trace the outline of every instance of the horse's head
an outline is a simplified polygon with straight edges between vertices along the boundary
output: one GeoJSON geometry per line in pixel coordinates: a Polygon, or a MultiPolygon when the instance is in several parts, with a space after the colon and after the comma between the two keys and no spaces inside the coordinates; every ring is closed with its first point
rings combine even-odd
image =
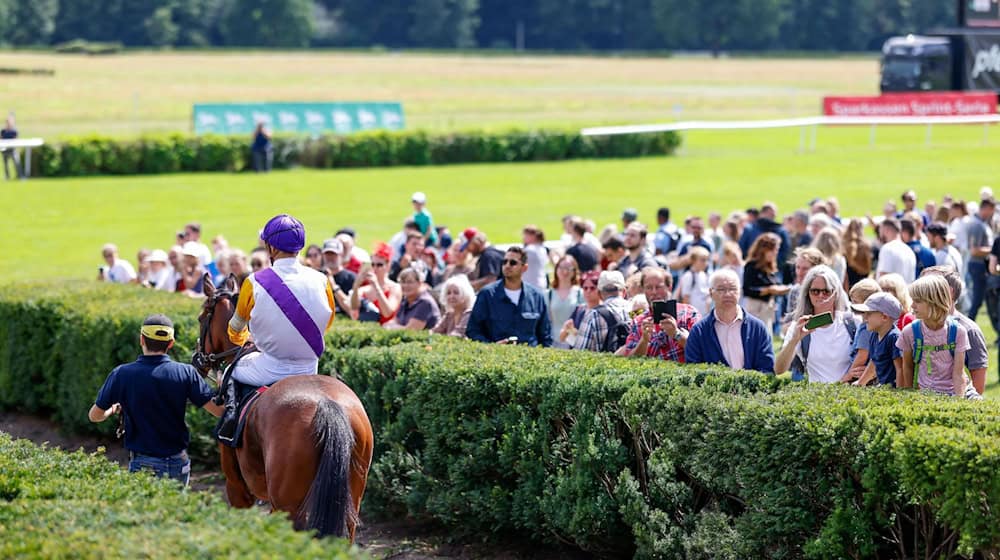
{"type": "Polygon", "coordinates": [[[210,371],[220,369],[226,358],[231,357],[234,352],[228,352],[236,347],[229,339],[227,329],[228,324],[234,312],[238,294],[237,278],[232,274],[227,278],[223,288],[215,289],[210,275],[206,274],[203,279],[204,293],[206,297],[199,315],[200,334],[197,349],[192,359],[192,364],[205,377],[210,371]]]}

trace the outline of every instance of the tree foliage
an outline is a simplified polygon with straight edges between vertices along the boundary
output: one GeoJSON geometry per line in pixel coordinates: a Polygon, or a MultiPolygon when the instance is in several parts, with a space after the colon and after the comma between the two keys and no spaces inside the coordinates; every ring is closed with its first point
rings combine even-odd
{"type": "Polygon", "coordinates": [[[540,50],[656,50],[673,49],[713,51],[766,49],[852,51],[877,49],[887,36],[956,25],[956,0],[731,0],[724,2],[693,2],[689,0],[384,0],[374,3],[367,0],[0,0],[0,43],[19,45],[42,45],[78,39],[121,43],[128,46],[242,46],[295,48],[318,46],[413,48],[514,48],[520,46],[540,50]]]}

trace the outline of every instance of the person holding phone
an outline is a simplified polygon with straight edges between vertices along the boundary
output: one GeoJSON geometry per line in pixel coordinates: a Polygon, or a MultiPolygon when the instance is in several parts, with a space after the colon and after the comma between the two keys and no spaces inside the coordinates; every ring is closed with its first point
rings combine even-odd
{"type": "Polygon", "coordinates": [[[775,360],[775,373],[780,374],[790,370],[795,374],[806,374],[810,383],[836,383],[842,379],[851,366],[854,356],[853,340],[857,330],[858,320],[848,309],[849,301],[843,290],[841,279],[835,271],[826,265],[819,265],[809,270],[802,283],[796,309],[789,327],[785,334],[784,343],[775,360]]]}
{"type": "Polygon", "coordinates": [[[356,277],[352,291],[350,301],[353,315],[360,321],[378,322],[384,325],[394,318],[402,299],[402,293],[400,285],[388,278],[389,264],[393,252],[387,243],[379,243],[371,255],[371,262],[362,264],[356,277]]]}
{"type": "Polygon", "coordinates": [[[648,267],[642,270],[641,281],[644,295],[649,303],[649,310],[639,315],[632,320],[629,333],[625,345],[616,352],[619,356],[652,357],[681,363],[685,363],[685,348],[689,334],[701,317],[697,309],[690,305],[669,299],[672,287],[672,276],[664,270],[657,267],[648,267]]]}

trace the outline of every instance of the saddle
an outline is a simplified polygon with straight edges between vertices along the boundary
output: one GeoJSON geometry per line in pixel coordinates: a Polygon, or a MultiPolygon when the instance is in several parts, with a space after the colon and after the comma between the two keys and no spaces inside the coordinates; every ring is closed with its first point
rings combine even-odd
{"type": "Polygon", "coordinates": [[[216,428],[215,438],[221,443],[230,447],[237,448],[241,447],[242,435],[250,408],[257,398],[267,390],[269,386],[256,387],[231,380],[233,389],[227,397],[232,396],[237,404],[234,408],[234,414],[225,414],[220,420],[216,428]]]}

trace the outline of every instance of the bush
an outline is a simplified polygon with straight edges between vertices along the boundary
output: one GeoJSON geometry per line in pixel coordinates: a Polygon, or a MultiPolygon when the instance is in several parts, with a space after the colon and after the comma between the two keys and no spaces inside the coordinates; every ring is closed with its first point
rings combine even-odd
{"type": "MultiPolygon", "coordinates": [[[[515,131],[501,133],[461,133],[432,135],[422,131],[394,132],[376,131],[343,136],[325,136],[314,138],[278,134],[274,139],[274,167],[279,168],[305,167],[326,168],[351,167],[375,167],[483,162],[550,161],[580,158],[633,157],[671,154],[679,144],[679,136],[671,133],[599,138],[582,137],[576,131],[515,131]]],[[[42,176],[79,176],[105,174],[139,174],[214,171],[238,172],[250,169],[253,163],[246,138],[227,136],[187,136],[173,134],[147,136],[137,139],[115,139],[91,135],[71,138],[42,146],[33,160],[34,172],[42,176]]]]}
{"type": "Polygon", "coordinates": [[[280,515],[265,516],[254,510],[233,510],[215,494],[184,491],[173,481],[154,478],[148,474],[131,474],[100,456],[43,449],[23,440],[14,441],[7,435],[0,432],[0,558],[127,558],[150,557],[204,558],[227,557],[351,558],[363,556],[342,540],[331,539],[315,540],[307,533],[294,531],[287,517],[280,515]]]}
{"type": "MultiPolygon", "coordinates": [[[[458,532],[481,537],[519,535],[547,543],[566,543],[603,556],[718,558],[947,557],[1000,554],[1000,484],[999,403],[975,403],[907,391],[810,386],[756,373],[565,351],[483,345],[421,332],[389,331],[358,323],[340,322],[329,332],[320,370],[337,373],[360,395],[375,429],[375,453],[364,511],[437,518],[458,532]]],[[[139,321],[153,310],[168,313],[178,325],[178,360],[187,358],[194,343],[197,302],[137,288],[99,285],[71,289],[40,283],[0,289],[0,406],[52,412],[71,429],[94,429],[84,418],[100,384],[113,364],[133,359],[139,321]]],[[[190,415],[193,457],[214,460],[209,415],[190,415]]]]}
{"type": "Polygon", "coordinates": [[[56,53],[64,54],[110,55],[119,53],[123,51],[123,45],[119,42],[92,42],[81,39],[77,39],[70,41],[58,44],[53,47],[56,53]]]}

